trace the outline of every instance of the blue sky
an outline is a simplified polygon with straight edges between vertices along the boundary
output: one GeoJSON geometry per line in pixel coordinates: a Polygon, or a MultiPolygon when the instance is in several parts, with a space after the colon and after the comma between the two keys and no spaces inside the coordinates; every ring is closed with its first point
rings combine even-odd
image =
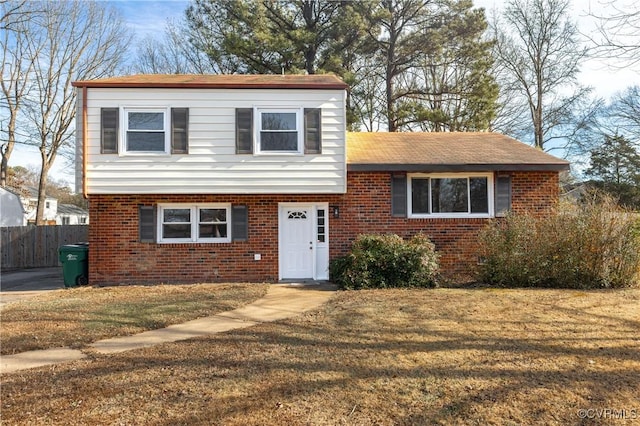
{"type": "Polygon", "coordinates": [[[132,1],[122,0],[106,0],[102,3],[110,4],[120,11],[128,26],[136,35],[136,39],[141,39],[148,35],[162,35],[168,18],[176,20],[181,19],[184,15],[184,11],[190,3],[188,0],[136,0],[132,1]]]}
{"type": "MultiPolygon", "coordinates": [[[[136,56],[136,43],[148,36],[162,36],[168,19],[179,20],[184,16],[184,11],[191,2],[187,0],[103,0],[120,11],[129,28],[135,33],[135,38],[131,46],[130,58],[136,56]]],[[[583,66],[583,70],[580,80],[584,85],[593,86],[598,95],[607,98],[616,92],[635,84],[640,84],[640,64],[634,69],[611,69],[605,61],[599,60],[589,60],[583,66]]],[[[587,17],[588,11],[595,13],[603,11],[602,0],[573,0],[573,18],[578,21],[580,29],[584,32],[588,32],[594,28],[594,22],[587,17]]],[[[10,165],[40,165],[39,155],[36,150],[21,146],[16,148],[10,161],[10,165]]],[[[51,173],[55,178],[73,182],[73,168],[69,166],[64,158],[58,158],[51,173]],[[66,169],[72,171],[72,173],[66,173],[66,169]]],[[[478,7],[485,7],[488,16],[493,9],[502,7],[504,0],[474,0],[474,4],[478,7]]]]}

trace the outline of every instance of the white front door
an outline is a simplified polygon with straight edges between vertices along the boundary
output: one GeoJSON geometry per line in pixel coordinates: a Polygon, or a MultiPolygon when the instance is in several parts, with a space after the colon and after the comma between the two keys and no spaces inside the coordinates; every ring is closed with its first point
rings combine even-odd
{"type": "Polygon", "coordinates": [[[280,205],[279,212],[279,249],[280,279],[297,279],[314,278],[315,272],[315,230],[314,226],[315,216],[315,207],[311,205],[280,205]]]}

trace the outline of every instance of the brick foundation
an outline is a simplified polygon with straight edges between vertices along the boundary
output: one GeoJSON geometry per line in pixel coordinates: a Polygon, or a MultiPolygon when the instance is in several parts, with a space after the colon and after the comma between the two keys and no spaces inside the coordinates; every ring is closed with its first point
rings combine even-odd
{"type": "MultiPolygon", "coordinates": [[[[110,284],[217,282],[224,281],[273,282],[278,280],[278,203],[291,202],[326,203],[340,208],[340,217],[330,219],[329,236],[331,258],[345,254],[358,234],[366,233],[395,233],[406,238],[421,231],[431,238],[441,255],[441,267],[446,274],[463,274],[476,263],[477,233],[487,223],[487,219],[410,219],[391,216],[390,174],[386,172],[348,172],[348,194],[340,195],[94,195],[90,196],[89,271],[91,284],[103,285],[110,284]],[[226,203],[247,205],[249,214],[249,241],[218,244],[164,244],[142,243],[138,241],[138,206],[159,203],[226,203]],[[261,253],[261,261],[254,260],[254,253],[261,253]]],[[[512,172],[512,207],[514,211],[531,211],[541,215],[556,204],[559,191],[557,172],[512,172]]]]}

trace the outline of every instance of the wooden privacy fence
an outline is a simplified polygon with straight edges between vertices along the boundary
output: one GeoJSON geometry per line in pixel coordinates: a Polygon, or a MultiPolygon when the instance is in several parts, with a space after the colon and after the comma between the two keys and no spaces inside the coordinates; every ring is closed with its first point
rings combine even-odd
{"type": "Polygon", "coordinates": [[[88,225],[64,225],[60,226],[38,226],[4,227],[0,228],[0,240],[1,270],[43,267],[54,267],[59,265],[58,256],[58,248],[62,245],[88,241],[88,225]]]}

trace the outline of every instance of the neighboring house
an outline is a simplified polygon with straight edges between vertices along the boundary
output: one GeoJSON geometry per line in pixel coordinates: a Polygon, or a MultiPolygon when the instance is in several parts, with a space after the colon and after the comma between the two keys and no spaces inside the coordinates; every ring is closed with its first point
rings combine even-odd
{"type": "MultiPolygon", "coordinates": [[[[38,199],[38,189],[29,186],[26,190],[27,195],[22,197],[21,198],[25,213],[26,224],[36,224],[36,218],[38,199]]],[[[45,205],[43,219],[46,225],[55,225],[58,208],[58,202],[56,198],[47,196],[45,199],[45,205]]]]}
{"type": "Polygon", "coordinates": [[[0,187],[0,227],[25,226],[25,213],[23,209],[23,206],[18,195],[4,188],[0,187]]]}
{"type": "Polygon", "coordinates": [[[347,133],[345,108],[348,85],[331,75],[289,76],[230,76],[141,75],[73,83],[78,91],[77,147],[79,184],[90,200],[89,275],[93,284],[219,281],[271,281],[295,279],[328,279],[329,260],[346,253],[359,233],[396,233],[406,237],[423,231],[435,242],[445,274],[464,273],[477,263],[477,233],[488,221],[510,209],[545,214],[558,200],[560,171],[568,169],[570,164],[505,136],[492,133],[347,133]]]}
{"type": "Polygon", "coordinates": [[[59,204],[57,209],[56,222],[57,225],[87,225],[89,222],[89,212],[75,205],[69,204],[59,204]]]}

